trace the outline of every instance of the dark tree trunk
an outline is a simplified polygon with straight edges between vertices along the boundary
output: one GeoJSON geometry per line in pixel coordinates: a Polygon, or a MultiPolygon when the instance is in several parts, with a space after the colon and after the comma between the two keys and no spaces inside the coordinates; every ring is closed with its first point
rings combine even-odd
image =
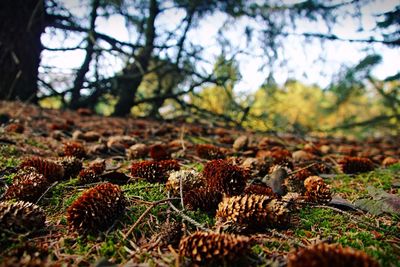
{"type": "Polygon", "coordinates": [[[44,0],[0,0],[0,99],[16,100],[17,99],[24,101],[37,102],[37,93],[38,69],[40,62],[40,56],[42,49],[40,38],[45,26],[44,21],[45,15],[44,0]]]}
{"type": "Polygon", "coordinates": [[[81,96],[80,92],[82,88],[85,81],[85,76],[89,70],[90,64],[92,60],[92,57],[94,53],[94,48],[96,40],[94,33],[95,31],[95,24],[97,16],[97,11],[100,4],[100,0],[92,0],[92,8],[90,18],[90,30],[86,39],[87,43],[86,49],[86,55],[82,64],[80,68],[77,72],[72,91],[71,101],[69,106],[73,109],[77,109],[82,107],[81,96]]]}
{"type": "Polygon", "coordinates": [[[155,34],[155,19],[159,12],[157,0],[151,0],[149,10],[149,17],[147,18],[145,36],[146,40],[145,44],[140,53],[137,57],[137,61],[133,64],[127,67],[123,71],[123,75],[117,78],[118,94],[118,101],[115,107],[113,115],[118,116],[124,116],[130,113],[130,111],[134,103],[135,96],[138,88],[142,81],[144,76],[147,72],[154,46],[155,34]]]}

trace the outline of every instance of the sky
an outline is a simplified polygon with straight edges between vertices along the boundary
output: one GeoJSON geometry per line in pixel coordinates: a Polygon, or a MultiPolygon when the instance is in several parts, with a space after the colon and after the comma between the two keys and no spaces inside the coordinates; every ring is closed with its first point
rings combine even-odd
{"type": "MultiPolygon", "coordinates": [[[[288,60],[281,66],[274,66],[274,76],[277,82],[283,84],[288,78],[297,79],[308,84],[317,84],[323,88],[329,85],[332,76],[339,71],[342,65],[354,65],[368,54],[373,52],[381,54],[383,59],[382,63],[374,69],[373,75],[381,79],[397,73],[400,69],[400,49],[393,49],[381,44],[371,45],[338,41],[329,41],[322,44],[316,40],[302,47],[302,37],[296,36],[289,36],[281,52],[288,60]],[[325,63],[319,60],[320,55],[324,57],[325,63]]],[[[357,30],[360,22],[365,29],[371,29],[375,26],[376,15],[392,9],[399,2],[392,0],[373,1],[361,11],[364,18],[360,21],[348,16],[340,20],[331,31],[342,38],[357,39],[367,38],[371,35],[360,34],[357,30]]],[[[264,59],[246,55],[237,55],[242,81],[234,88],[239,92],[254,92],[262,85],[269,73],[269,68],[259,69],[266,63],[264,59]]],[[[199,43],[206,47],[204,54],[205,58],[212,62],[221,51],[215,38],[218,30],[225,18],[223,14],[218,13],[202,20],[195,31],[190,32],[188,37],[192,42],[199,43]]],[[[46,65],[55,66],[67,75],[71,73],[70,68],[78,68],[82,63],[84,56],[83,51],[63,52],[48,52],[44,51],[42,55],[42,63],[46,65]]],[[[133,41],[135,36],[129,34],[125,27],[124,20],[121,16],[113,16],[107,19],[101,18],[97,20],[96,25],[98,31],[125,41],[133,41]]],[[[240,47],[248,49],[255,54],[262,54],[263,52],[260,45],[256,43],[248,48],[243,35],[244,27],[250,22],[244,18],[227,30],[227,35],[240,47]]],[[[298,22],[295,33],[323,31],[327,29],[323,23],[311,23],[304,20],[298,22]]],[[[156,22],[160,25],[177,24],[185,13],[172,10],[163,14],[156,22]]],[[[65,6],[78,16],[87,16],[87,10],[80,8],[80,0],[64,0],[65,6]]],[[[106,75],[112,76],[113,72],[121,70],[123,63],[120,59],[111,57],[107,59],[108,67],[105,71],[106,75]]],[[[59,47],[61,37],[52,35],[48,32],[41,37],[46,47],[59,47]]],[[[69,35],[69,41],[62,44],[67,47],[75,45],[79,39],[69,35]]],[[[205,64],[201,67],[211,69],[213,64],[205,64]]],[[[297,1],[283,1],[289,4],[297,1]]]]}

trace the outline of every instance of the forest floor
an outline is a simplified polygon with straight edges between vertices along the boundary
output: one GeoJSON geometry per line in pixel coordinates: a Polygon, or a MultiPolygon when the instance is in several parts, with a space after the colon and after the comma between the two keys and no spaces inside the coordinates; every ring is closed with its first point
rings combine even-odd
{"type": "MultiPolygon", "coordinates": [[[[172,158],[178,162],[181,170],[192,170],[201,173],[209,160],[222,158],[245,173],[247,193],[254,193],[251,185],[270,186],[274,192],[283,195],[287,192],[294,207],[290,207],[290,223],[281,226],[259,227],[254,231],[240,233],[252,239],[250,247],[235,264],[246,266],[286,266],[289,254],[301,248],[323,243],[336,243],[362,251],[383,266],[400,266],[400,146],[400,138],[391,136],[361,140],[327,137],[302,137],[289,134],[265,134],[221,127],[205,123],[164,122],[130,118],[116,118],[93,115],[87,110],[72,111],[50,110],[15,102],[0,102],[0,193],[4,199],[11,187],[18,188],[21,165],[34,155],[55,162],[62,156],[76,156],[82,159],[83,168],[88,169],[96,163],[105,164],[101,172],[85,180],[82,172],[67,179],[53,180],[34,202],[43,209],[46,216],[45,227],[22,232],[5,229],[5,211],[0,210],[0,266],[114,266],[187,266],[194,264],[234,265],[227,260],[213,262],[203,258],[196,263],[196,256],[205,257],[201,252],[193,252],[193,259],[179,250],[179,241],[198,230],[207,231],[216,231],[215,211],[190,210],[190,205],[183,207],[181,199],[192,192],[183,190],[183,178],[178,184],[166,186],[167,174],[158,180],[133,174],[131,165],[144,161],[172,158]],[[104,231],[83,235],[79,230],[82,225],[73,227],[68,217],[68,208],[90,189],[105,182],[118,183],[127,201],[123,213],[104,231]],[[301,186],[307,175],[301,176],[304,172],[323,178],[323,186],[328,185],[332,196],[327,199],[313,198],[301,186]],[[289,184],[301,180],[300,189],[296,192],[289,184]],[[370,161],[353,162],[361,157],[370,161]],[[284,170],[283,174],[277,174],[277,169],[284,170]]],[[[213,244],[204,249],[218,256],[218,249],[223,251],[224,247],[212,248],[213,244]]],[[[200,244],[190,244],[200,250],[204,248],[200,244]]],[[[95,220],[102,220],[101,209],[95,220]]]]}

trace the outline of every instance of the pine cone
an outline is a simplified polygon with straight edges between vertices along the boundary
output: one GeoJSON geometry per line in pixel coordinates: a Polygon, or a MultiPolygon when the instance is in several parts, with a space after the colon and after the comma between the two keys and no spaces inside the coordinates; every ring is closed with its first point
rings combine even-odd
{"type": "Polygon", "coordinates": [[[217,224],[228,226],[230,225],[237,226],[245,232],[253,232],[268,227],[274,227],[279,228],[286,227],[290,221],[290,213],[284,202],[267,196],[257,195],[246,195],[242,196],[237,196],[226,198],[219,204],[216,216],[217,224]]]}
{"type": "Polygon", "coordinates": [[[131,169],[131,176],[143,178],[152,183],[159,182],[166,182],[168,175],[166,174],[170,171],[176,171],[180,169],[179,163],[175,160],[164,160],[160,161],[144,161],[132,164],[131,169]]]}
{"type": "Polygon", "coordinates": [[[19,172],[15,178],[13,183],[7,190],[4,195],[4,200],[16,199],[33,202],[36,202],[47,189],[49,185],[48,181],[43,175],[36,172],[31,169],[27,169],[30,171],[23,171],[19,172]]]}
{"type": "Polygon", "coordinates": [[[67,220],[70,228],[77,231],[82,234],[91,233],[95,233],[102,230],[105,230],[113,224],[116,219],[124,213],[126,204],[126,200],[119,186],[108,183],[103,183],[85,191],[68,209],[67,214],[67,220]]]}
{"type": "Polygon", "coordinates": [[[313,165],[307,169],[310,170],[314,175],[323,174],[329,174],[331,170],[330,171],[329,165],[328,167],[326,163],[318,163],[314,165],[313,165]]]}
{"type": "Polygon", "coordinates": [[[90,169],[96,173],[98,175],[102,174],[106,169],[106,164],[105,160],[96,160],[90,164],[89,169],[90,169]]]}
{"type": "Polygon", "coordinates": [[[237,236],[229,234],[223,234],[207,232],[196,232],[191,235],[181,240],[179,247],[179,252],[181,256],[188,257],[192,262],[196,264],[209,265],[213,264],[220,265],[232,263],[237,260],[249,251],[251,243],[250,238],[243,236],[237,236]]]}
{"type": "Polygon", "coordinates": [[[154,160],[165,160],[170,158],[171,156],[166,146],[160,144],[156,144],[156,145],[151,146],[149,151],[150,157],[154,160]]]}
{"type": "Polygon", "coordinates": [[[374,170],[374,166],[373,162],[369,159],[368,158],[354,157],[344,157],[338,161],[340,170],[344,173],[349,174],[353,174],[357,173],[368,172],[374,170]]]}
{"type": "Polygon", "coordinates": [[[302,248],[295,252],[288,254],[288,267],[336,267],[340,266],[353,267],[379,267],[379,264],[365,253],[354,249],[349,247],[345,248],[338,244],[330,244],[323,243],[315,245],[306,248],[302,248]]]}
{"type": "Polygon", "coordinates": [[[43,210],[38,206],[32,203],[22,201],[18,201],[14,203],[8,202],[0,202],[0,232],[3,230],[8,230],[16,232],[22,232],[31,231],[44,228],[45,224],[45,214],[43,210]]]}
{"type": "Polygon", "coordinates": [[[322,178],[317,176],[309,176],[304,182],[304,186],[306,190],[305,194],[306,198],[307,201],[321,203],[328,203],[332,198],[329,186],[325,184],[322,178]]]}
{"type": "Polygon", "coordinates": [[[227,194],[228,196],[237,195],[241,194],[246,186],[246,182],[248,179],[248,173],[242,168],[238,166],[233,165],[224,160],[213,160],[208,162],[207,162],[202,172],[202,174],[206,181],[207,187],[208,187],[215,191],[220,191],[227,194]]]}
{"type": "Polygon", "coordinates": [[[290,175],[285,181],[285,185],[288,191],[291,192],[304,193],[305,189],[304,184],[305,179],[313,175],[308,169],[302,169],[290,175]]]}
{"type": "Polygon", "coordinates": [[[182,223],[180,222],[167,222],[162,225],[160,230],[154,235],[152,237],[149,243],[154,245],[153,246],[161,247],[164,246],[171,245],[174,247],[178,246],[180,241],[183,234],[182,227],[182,223]]]}
{"type": "Polygon", "coordinates": [[[126,156],[130,159],[145,158],[148,153],[149,149],[146,144],[136,144],[134,145],[133,145],[126,150],[126,156]]]}
{"type": "Polygon", "coordinates": [[[243,193],[246,194],[250,194],[263,195],[268,196],[272,198],[278,198],[278,195],[273,192],[272,188],[266,185],[253,184],[249,184],[245,189],[243,193]]]}
{"type": "Polygon", "coordinates": [[[73,142],[68,142],[64,144],[63,148],[63,152],[64,156],[73,156],[78,158],[82,158],[86,157],[86,151],[82,143],[71,141],[73,142]]]}
{"type": "Polygon", "coordinates": [[[62,165],[52,161],[38,157],[29,157],[31,158],[27,158],[20,164],[20,168],[28,167],[32,167],[35,168],[38,173],[42,174],[51,182],[62,180],[64,176],[64,169],[62,165]]]}
{"type": "Polygon", "coordinates": [[[199,210],[213,214],[215,214],[218,207],[218,204],[222,201],[223,195],[221,192],[208,189],[204,188],[197,188],[199,189],[194,189],[188,192],[184,196],[183,201],[185,206],[190,210],[199,210]]]}
{"type": "Polygon", "coordinates": [[[48,261],[49,252],[47,244],[43,242],[31,242],[27,241],[29,242],[24,242],[15,246],[11,250],[7,250],[7,252],[2,254],[2,262],[0,262],[1,267],[11,266],[26,267],[36,267],[51,266],[48,261]]]}
{"type": "Polygon", "coordinates": [[[275,164],[282,165],[286,165],[290,168],[291,168],[293,164],[292,161],[292,156],[291,152],[281,147],[277,146],[270,149],[270,156],[273,160],[274,165],[275,164]]]}
{"type": "Polygon", "coordinates": [[[225,158],[225,156],[224,154],[219,147],[213,145],[207,144],[199,144],[194,148],[196,148],[196,152],[199,157],[205,159],[218,159],[225,158]]]}
{"type": "Polygon", "coordinates": [[[7,125],[4,129],[7,133],[17,133],[21,134],[23,133],[25,129],[23,125],[21,123],[15,122],[13,123],[11,123],[7,125]]]}
{"type": "Polygon", "coordinates": [[[64,170],[64,178],[67,179],[72,178],[77,176],[82,169],[82,164],[81,160],[75,157],[62,157],[57,160],[57,163],[63,166],[64,170]]]}
{"type": "Polygon", "coordinates": [[[400,160],[392,157],[387,157],[382,161],[382,165],[385,167],[388,167],[392,165],[396,164],[400,162],[400,160]]]}
{"type": "Polygon", "coordinates": [[[182,188],[183,192],[186,192],[199,187],[203,186],[204,182],[202,178],[199,173],[193,170],[182,170],[178,171],[175,171],[170,173],[169,177],[166,184],[166,189],[170,191],[172,191],[173,194],[178,195],[180,191],[180,182],[182,179],[182,188]]]}
{"type": "Polygon", "coordinates": [[[78,178],[78,183],[81,184],[88,184],[100,182],[100,178],[96,173],[95,171],[90,168],[88,168],[80,171],[78,178]]]}

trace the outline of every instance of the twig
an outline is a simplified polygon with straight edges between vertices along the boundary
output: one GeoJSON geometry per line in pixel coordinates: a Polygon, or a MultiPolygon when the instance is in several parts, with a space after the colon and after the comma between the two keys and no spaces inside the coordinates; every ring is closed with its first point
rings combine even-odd
{"type": "Polygon", "coordinates": [[[180,175],[180,182],[179,180],[180,184],[179,183],[180,187],[180,198],[182,209],[183,210],[185,210],[183,198],[183,192],[182,179],[182,175],[180,175]]]}
{"type": "Polygon", "coordinates": [[[181,266],[180,263],[180,258],[179,253],[176,252],[174,248],[170,245],[168,245],[168,248],[173,255],[175,259],[175,265],[173,266],[177,267],[181,266]]]}
{"type": "Polygon", "coordinates": [[[155,185],[148,185],[135,187],[122,190],[124,191],[122,192],[125,192],[133,190],[143,189],[152,188],[159,187],[162,185],[158,184],[153,184],[155,185]]]}
{"type": "Polygon", "coordinates": [[[288,175],[290,175],[294,174],[303,170],[305,170],[317,164],[315,161],[314,163],[312,163],[302,168],[298,169],[295,170],[288,173],[288,175]]]}
{"type": "Polygon", "coordinates": [[[104,181],[100,181],[102,182],[98,182],[81,185],[71,186],[67,186],[64,188],[73,189],[83,189],[87,188],[100,184],[104,183],[104,181]]]}
{"type": "Polygon", "coordinates": [[[151,210],[153,208],[156,206],[166,202],[170,202],[171,200],[175,200],[175,198],[171,199],[172,198],[169,198],[165,199],[153,202],[150,205],[144,212],[131,227],[128,231],[126,235],[125,234],[125,239],[128,238],[133,231],[137,226],[143,219],[151,210]]]}
{"type": "Polygon", "coordinates": [[[290,243],[297,245],[301,247],[305,247],[307,246],[298,241],[295,241],[293,237],[290,237],[284,234],[278,232],[274,229],[270,229],[270,230],[267,231],[270,232],[274,237],[274,235],[284,239],[288,241],[290,243]]]}
{"type": "Polygon", "coordinates": [[[211,231],[211,230],[207,228],[198,222],[188,216],[181,211],[177,208],[170,202],[168,202],[168,203],[173,210],[180,216],[200,229],[207,232],[211,231]]]}
{"type": "Polygon", "coordinates": [[[35,204],[38,204],[40,200],[44,197],[45,194],[57,184],[58,184],[58,181],[55,181],[52,185],[45,190],[45,191],[39,198],[36,202],[35,204]]]}

